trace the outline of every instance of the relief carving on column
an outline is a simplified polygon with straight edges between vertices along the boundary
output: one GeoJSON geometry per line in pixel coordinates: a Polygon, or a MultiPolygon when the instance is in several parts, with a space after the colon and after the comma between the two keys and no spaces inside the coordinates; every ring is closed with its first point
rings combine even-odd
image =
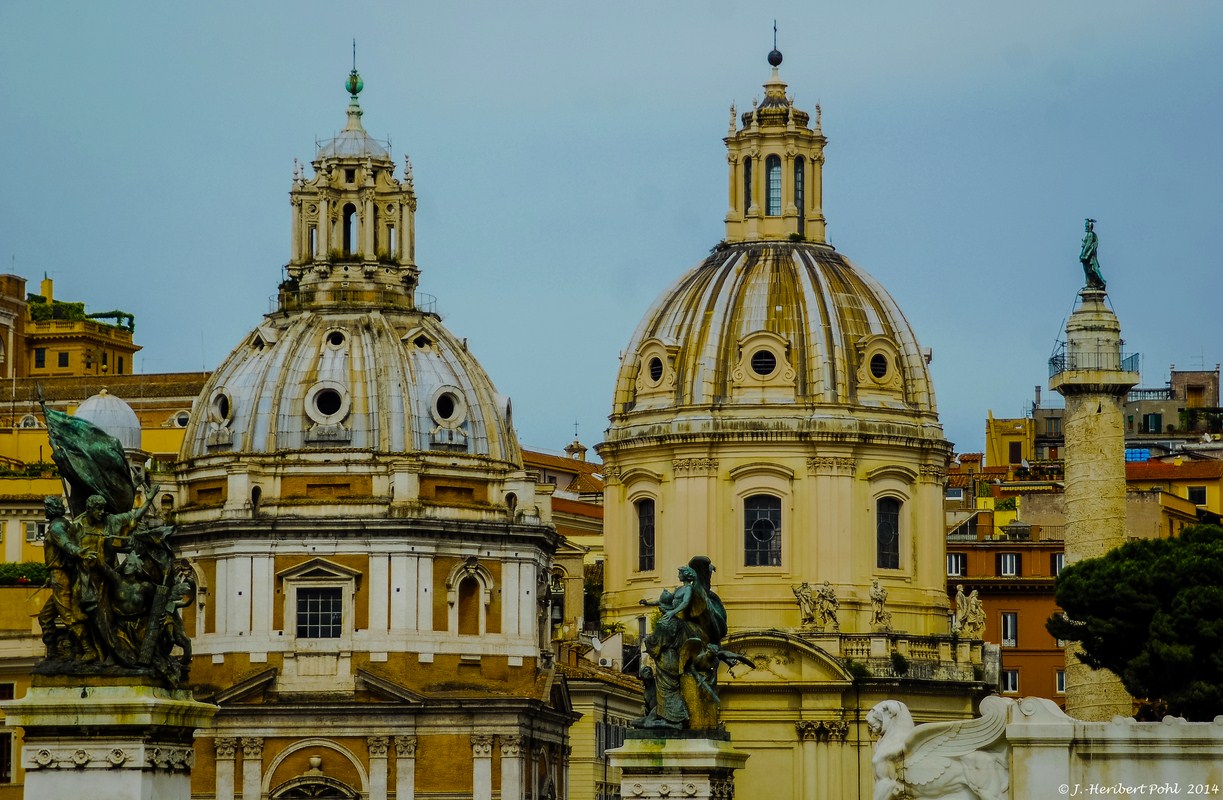
{"type": "Polygon", "coordinates": [[[493,737],[489,735],[472,735],[471,740],[473,756],[477,758],[491,758],[493,743],[493,737]]]}
{"type": "Polygon", "coordinates": [[[255,759],[261,757],[264,745],[264,739],[261,737],[243,737],[241,740],[244,758],[249,759],[255,759]]]}
{"type": "Polygon", "coordinates": [[[943,466],[928,464],[924,464],[920,466],[920,479],[922,482],[942,484],[946,478],[946,470],[943,466]]]}
{"type": "Polygon", "coordinates": [[[397,757],[402,758],[414,758],[416,754],[417,740],[416,736],[397,736],[393,738],[397,757]]]}
{"type": "Polygon", "coordinates": [[[383,736],[367,737],[367,742],[370,758],[387,758],[389,747],[390,742],[389,737],[383,736]]]}
{"type": "Polygon", "coordinates": [[[501,754],[502,758],[517,758],[521,756],[522,750],[523,737],[519,735],[503,735],[499,737],[501,754]]]}
{"type": "Polygon", "coordinates": [[[214,740],[214,746],[217,760],[234,759],[238,743],[237,738],[229,737],[219,737],[214,740]]]}

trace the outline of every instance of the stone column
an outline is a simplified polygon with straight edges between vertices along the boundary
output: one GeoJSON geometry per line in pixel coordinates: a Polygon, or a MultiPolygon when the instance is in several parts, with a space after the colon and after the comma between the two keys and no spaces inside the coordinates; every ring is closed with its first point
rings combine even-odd
{"type": "Polygon", "coordinates": [[[367,743],[369,755],[369,800],[387,800],[388,780],[388,760],[389,738],[385,736],[367,737],[367,743]]]}
{"type": "Polygon", "coordinates": [[[523,800],[523,737],[518,735],[504,735],[500,737],[501,769],[501,800],[523,800]]]}
{"type": "Polygon", "coordinates": [[[417,744],[416,736],[396,736],[394,740],[396,755],[396,800],[414,800],[415,755],[417,744]]]}
{"type": "Polygon", "coordinates": [[[241,742],[243,750],[242,789],[242,800],[260,800],[262,787],[262,756],[264,741],[262,737],[242,737],[241,742]]]}
{"type": "Polygon", "coordinates": [[[330,251],[330,214],[326,197],[320,197],[318,204],[318,212],[316,237],[318,256],[318,260],[328,260],[330,251]]]}
{"type": "Polygon", "coordinates": [[[492,800],[492,773],[491,769],[493,738],[487,735],[472,735],[471,740],[473,759],[473,800],[492,800]]]}
{"type": "Polygon", "coordinates": [[[235,800],[235,783],[235,756],[238,740],[232,737],[219,737],[214,740],[215,756],[215,800],[235,800]]]}
{"type": "MultiPolygon", "coordinates": [[[[1105,303],[1106,292],[1084,288],[1080,293],[1081,303],[1067,321],[1064,360],[1051,362],[1050,388],[1064,396],[1065,474],[1065,564],[1103,555],[1126,541],[1126,483],[1124,453],[1124,400],[1129,390],[1139,382],[1137,371],[1128,371],[1122,355],[1119,321],[1105,303]]],[[[1092,670],[1077,659],[1077,643],[1070,642],[1066,651],[1066,711],[1070,716],[1087,721],[1109,721],[1114,715],[1131,716],[1132,700],[1119,679],[1109,670],[1092,670]]]]}
{"type": "Polygon", "coordinates": [[[362,203],[363,210],[362,215],[361,236],[362,244],[360,248],[364,260],[375,260],[376,256],[375,247],[375,218],[373,194],[372,190],[367,190],[362,203]]]}
{"type": "Polygon", "coordinates": [[[817,780],[819,771],[816,764],[816,745],[819,723],[811,720],[801,720],[795,723],[800,744],[802,769],[801,778],[803,788],[801,796],[812,800],[817,797],[817,780]]]}

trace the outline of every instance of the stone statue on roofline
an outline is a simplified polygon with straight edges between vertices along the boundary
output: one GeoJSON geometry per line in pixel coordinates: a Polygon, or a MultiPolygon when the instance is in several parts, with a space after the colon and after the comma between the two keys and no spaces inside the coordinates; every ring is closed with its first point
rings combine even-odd
{"type": "Polygon", "coordinates": [[[718,712],[720,703],[717,691],[717,672],[722,663],[732,668],[737,664],[755,665],[747,657],[722,649],[721,642],[727,631],[726,612],[721,600],[711,587],[713,565],[706,556],[696,556],[679,569],[680,586],[673,591],[664,590],[657,601],[642,601],[643,605],[657,606],[661,614],[643,644],[653,664],[642,669],[641,675],[645,689],[646,714],[632,723],[635,728],[666,730],[715,730],[719,728],[718,712]]]}
{"type": "Polygon", "coordinates": [[[133,508],[137,491],[120,442],[89,422],[46,407],[40,396],[54,459],[69,491],[68,507],[60,497],[48,497],[44,502],[48,524],[44,550],[50,594],[38,616],[47,653],[33,671],[45,675],[152,677],[172,688],[185,682],[192,650],[181,619],[181,609],[193,602],[197,592],[194,572],[186,561],[177,559],[169,541],[173,528],[149,521],[158,486],[143,486],[144,504],[133,508]]]}

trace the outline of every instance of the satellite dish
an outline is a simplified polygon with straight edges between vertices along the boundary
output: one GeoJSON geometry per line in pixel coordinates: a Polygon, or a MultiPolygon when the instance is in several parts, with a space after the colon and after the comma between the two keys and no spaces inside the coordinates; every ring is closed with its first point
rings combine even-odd
{"type": "Polygon", "coordinates": [[[591,642],[594,651],[597,653],[601,652],[603,644],[597,636],[593,636],[591,642]]]}

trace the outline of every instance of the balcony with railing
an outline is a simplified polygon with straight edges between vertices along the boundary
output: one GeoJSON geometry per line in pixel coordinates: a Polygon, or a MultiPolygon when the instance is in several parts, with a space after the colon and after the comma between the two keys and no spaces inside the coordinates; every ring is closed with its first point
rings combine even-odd
{"type": "Polygon", "coordinates": [[[1053,378],[1067,372],[1080,371],[1139,372],[1139,353],[1127,353],[1119,348],[1081,349],[1068,350],[1066,342],[1061,342],[1049,360],[1049,377],[1053,378]]]}
{"type": "Polygon", "coordinates": [[[1126,398],[1126,402],[1157,401],[1167,401],[1176,399],[1174,390],[1170,387],[1157,389],[1149,388],[1138,388],[1130,390],[1126,398]]]}

